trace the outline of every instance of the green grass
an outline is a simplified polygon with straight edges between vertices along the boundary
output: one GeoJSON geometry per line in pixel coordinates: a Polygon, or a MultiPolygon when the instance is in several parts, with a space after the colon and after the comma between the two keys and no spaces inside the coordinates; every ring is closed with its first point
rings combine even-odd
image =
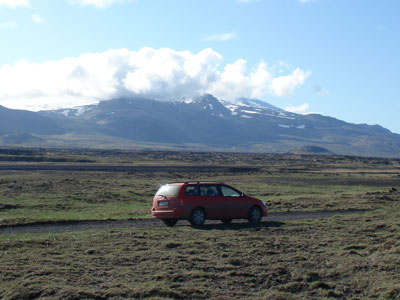
{"type": "Polygon", "coordinates": [[[11,174],[0,173],[0,205],[11,205],[12,209],[0,209],[0,224],[11,224],[50,220],[70,220],[145,217],[149,215],[152,197],[158,187],[157,179],[162,180],[164,178],[150,179],[151,174],[137,174],[90,172],[15,172],[11,174]]]}
{"type": "MultiPolygon", "coordinates": [[[[232,185],[251,195],[264,199],[272,212],[350,209],[372,209],[366,213],[312,220],[285,222],[264,222],[260,227],[252,227],[246,224],[216,224],[197,229],[186,226],[103,230],[50,234],[0,235],[0,299],[266,299],[400,299],[400,190],[399,161],[348,157],[319,157],[194,153],[124,153],[113,157],[111,152],[104,156],[81,153],[79,157],[103,163],[108,162],[170,164],[182,157],[183,164],[206,164],[259,166],[257,172],[150,173],[65,172],[61,171],[21,172],[0,171],[0,225],[29,223],[39,221],[149,218],[152,198],[159,185],[167,182],[187,180],[218,180],[232,185]]],[[[68,154],[70,160],[77,159],[73,154],[68,154]]],[[[63,157],[58,153],[49,157],[63,157]]]]}
{"type": "MultiPolygon", "coordinates": [[[[157,164],[170,164],[176,161],[179,154],[183,156],[183,162],[191,164],[216,162],[226,166],[234,161],[239,165],[257,166],[259,170],[252,172],[243,172],[155,173],[77,172],[55,171],[6,171],[0,172],[0,225],[37,222],[37,221],[118,219],[150,217],[150,210],[153,195],[160,185],[172,181],[199,180],[214,180],[226,182],[255,197],[265,200],[272,212],[305,210],[370,209],[384,207],[390,200],[381,199],[392,187],[399,186],[400,178],[397,173],[399,169],[397,160],[383,160],[377,162],[373,160],[344,158],[344,162],[338,156],[335,163],[334,157],[319,158],[309,157],[287,157],[246,154],[237,154],[236,161],[234,154],[228,154],[173,153],[167,152],[164,158],[160,152],[137,157],[137,152],[131,159],[125,151],[122,156],[110,157],[93,156],[92,161],[112,161],[120,159],[130,160],[131,164],[146,161],[154,163],[154,159],[158,158],[157,164]]],[[[70,153],[69,159],[85,159],[89,160],[89,156],[81,156],[74,158],[70,153]]],[[[60,154],[47,154],[51,157],[61,158],[60,154]]]]}
{"type": "Polygon", "coordinates": [[[209,225],[200,230],[188,227],[111,230],[39,235],[0,236],[0,249],[2,254],[0,258],[2,283],[0,287],[0,297],[4,299],[33,299],[39,297],[50,299],[111,299],[120,298],[143,299],[332,299],[399,299],[400,235],[400,208],[397,204],[392,209],[348,216],[339,216],[326,219],[279,223],[268,223],[258,228],[234,224],[230,226],[222,225],[209,225]]]}

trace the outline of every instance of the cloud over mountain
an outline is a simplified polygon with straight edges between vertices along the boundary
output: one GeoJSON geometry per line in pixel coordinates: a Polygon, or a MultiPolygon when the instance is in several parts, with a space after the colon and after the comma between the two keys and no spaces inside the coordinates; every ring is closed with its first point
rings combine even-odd
{"type": "Polygon", "coordinates": [[[155,49],[145,47],[138,51],[131,51],[124,49],[111,50],[100,53],[87,53],[77,57],[39,63],[21,61],[13,65],[0,66],[0,104],[9,107],[35,110],[74,106],[95,103],[101,100],[134,95],[141,95],[163,100],[186,98],[209,93],[226,100],[231,100],[241,97],[253,97],[262,98],[269,95],[282,96],[290,96],[296,88],[303,84],[310,72],[297,69],[286,75],[277,74],[262,61],[248,72],[246,60],[240,59],[230,64],[222,65],[222,56],[217,52],[209,48],[203,50],[197,53],[192,53],[188,51],[177,51],[169,48],[155,49]]]}
{"type": "Polygon", "coordinates": [[[306,113],[310,106],[308,103],[304,103],[304,104],[297,106],[285,107],[285,110],[291,112],[295,113],[302,114],[306,113]]]}

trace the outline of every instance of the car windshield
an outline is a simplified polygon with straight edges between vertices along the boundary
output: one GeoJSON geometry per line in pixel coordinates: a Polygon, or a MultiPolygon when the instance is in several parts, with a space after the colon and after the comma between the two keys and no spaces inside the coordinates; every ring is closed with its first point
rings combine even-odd
{"type": "Polygon", "coordinates": [[[171,185],[167,184],[160,187],[156,194],[156,196],[160,195],[167,196],[177,196],[180,188],[182,186],[178,185],[171,185]]]}
{"type": "Polygon", "coordinates": [[[225,196],[236,197],[240,197],[241,195],[241,193],[239,191],[235,190],[232,188],[225,186],[221,186],[221,191],[224,197],[225,196]]]}

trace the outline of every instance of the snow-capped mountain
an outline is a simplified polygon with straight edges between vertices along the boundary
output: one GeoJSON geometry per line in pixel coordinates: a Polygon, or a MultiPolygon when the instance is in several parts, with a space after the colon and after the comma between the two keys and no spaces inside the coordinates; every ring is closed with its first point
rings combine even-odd
{"type": "MultiPolygon", "coordinates": [[[[169,101],[160,101],[138,97],[103,101],[98,104],[79,107],[33,113],[37,119],[46,120],[53,129],[57,128],[58,132],[46,132],[35,130],[36,126],[17,127],[17,131],[27,133],[44,141],[46,145],[56,145],[80,147],[117,147],[132,148],[145,145],[150,148],[187,149],[274,152],[286,152],[300,147],[311,146],[322,147],[334,153],[375,156],[391,156],[400,157],[400,135],[394,134],[378,125],[351,124],[336,119],[315,114],[305,115],[295,114],[256,99],[240,99],[234,102],[220,100],[211,95],[206,95],[189,100],[169,101]]],[[[0,129],[0,135],[9,132],[15,124],[11,122],[7,128],[4,123],[0,129]]],[[[14,113],[22,111],[7,110],[14,113]]]]}

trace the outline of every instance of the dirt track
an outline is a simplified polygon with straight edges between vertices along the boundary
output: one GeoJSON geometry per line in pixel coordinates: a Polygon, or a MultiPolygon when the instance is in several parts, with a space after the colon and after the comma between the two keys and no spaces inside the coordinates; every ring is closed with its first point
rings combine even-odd
{"type": "MultiPolygon", "coordinates": [[[[56,233],[87,230],[96,230],[118,228],[148,228],[165,226],[161,221],[153,219],[132,219],[128,220],[105,220],[93,221],[49,222],[9,226],[0,226],[0,235],[7,234],[19,234],[52,233],[56,233]]],[[[261,223],[258,227],[276,227],[282,225],[284,221],[307,219],[313,219],[330,217],[336,215],[345,215],[355,213],[361,213],[366,212],[361,210],[337,210],[335,211],[299,212],[272,213],[266,217],[264,217],[261,223]]],[[[250,226],[245,220],[235,220],[232,224],[228,225],[221,224],[219,221],[206,221],[206,223],[201,229],[225,229],[230,228],[234,229],[247,228],[250,226]]],[[[189,226],[188,221],[179,221],[177,226],[189,226]]]]}

